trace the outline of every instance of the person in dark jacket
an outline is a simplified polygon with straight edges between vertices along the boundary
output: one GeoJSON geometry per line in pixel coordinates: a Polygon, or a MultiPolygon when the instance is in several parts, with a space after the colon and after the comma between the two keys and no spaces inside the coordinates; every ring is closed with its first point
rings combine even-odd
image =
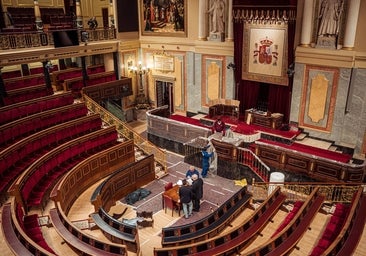
{"type": "Polygon", "coordinates": [[[180,200],[179,198],[181,205],[182,203],[183,212],[185,216],[186,219],[188,219],[192,214],[193,207],[192,196],[193,195],[191,187],[188,184],[187,180],[184,179],[182,182],[183,184],[184,185],[179,188],[179,194],[180,200]]]}
{"type": "Polygon", "coordinates": [[[192,182],[193,202],[193,211],[199,212],[200,208],[200,200],[202,199],[203,195],[203,181],[197,174],[193,174],[192,176],[193,184],[192,182]]]}

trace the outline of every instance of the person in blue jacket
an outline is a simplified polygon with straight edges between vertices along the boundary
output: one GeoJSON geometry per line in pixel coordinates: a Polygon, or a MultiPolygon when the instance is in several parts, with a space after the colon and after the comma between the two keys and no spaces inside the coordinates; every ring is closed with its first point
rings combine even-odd
{"type": "Polygon", "coordinates": [[[214,152],[209,153],[207,150],[209,146],[209,145],[202,149],[202,172],[201,174],[202,178],[206,178],[207,176],[208,171],[210,166],[210,158],[213,156],[214,152]]]}

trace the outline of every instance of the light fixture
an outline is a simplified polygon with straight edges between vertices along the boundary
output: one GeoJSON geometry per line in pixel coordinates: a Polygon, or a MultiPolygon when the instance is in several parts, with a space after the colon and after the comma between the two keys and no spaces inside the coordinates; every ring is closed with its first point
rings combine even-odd
{"type": "Polygon", "coordinates": [[[148,98],[145,94],[145,90],[143,82],[143,76],[150,72],[150,68],[145,66],[143,66],[141,61],[139,61],[138,64],[138,66],[131,66],[129,70],[130,70],[130,72],[135,74],[139,79],[139,83],[138,94],[135,101],[136,107],[137,109],[150,108],[150,103],[148,98]]]}

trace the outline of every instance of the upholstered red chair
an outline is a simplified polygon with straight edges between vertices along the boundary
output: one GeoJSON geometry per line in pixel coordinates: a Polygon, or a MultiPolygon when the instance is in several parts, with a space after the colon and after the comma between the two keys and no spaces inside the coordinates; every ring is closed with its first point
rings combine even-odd
{"type": "Polygon", "coordinates": [[[170,182],[166,184],[164,188],[165,190],[166,191],[172,188],[173,187],[173,183],[171,182],[170,182]]]}

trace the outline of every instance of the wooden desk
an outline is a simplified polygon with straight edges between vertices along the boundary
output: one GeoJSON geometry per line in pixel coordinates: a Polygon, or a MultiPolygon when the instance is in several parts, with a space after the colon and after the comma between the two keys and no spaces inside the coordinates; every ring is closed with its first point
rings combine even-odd
{"type": "Polygon", "coordinates": [[[278,129],[282,126],[283,118],[283,114],[277,113],[273,113],[269,114],[266,112],[258,111],[250,109],[245,111],[245,120],[247,124],[251,124],[255,125],[262,126],[274,129],[278,129]]]}
{"type": "Polygon", "coordinates": [[[172,199],[175,203],[179,203],[179,187],[178,185],[174,185],[172,188],[164,192],[163,195],[165,195],[172,199]]]}
{"type": "Polygon", "coordinates": [[[170,189],[166,191],[162,194],[162,198],[163,208],[166,213],[166,211],[167,208],[171,208],[172,212],[172,217],[173,215],[174,210],[178,210],[178,213],[180,217],[180,212],[182,208],[181,204],[179,201],[179,187],[177,184],[170,189]]]}

